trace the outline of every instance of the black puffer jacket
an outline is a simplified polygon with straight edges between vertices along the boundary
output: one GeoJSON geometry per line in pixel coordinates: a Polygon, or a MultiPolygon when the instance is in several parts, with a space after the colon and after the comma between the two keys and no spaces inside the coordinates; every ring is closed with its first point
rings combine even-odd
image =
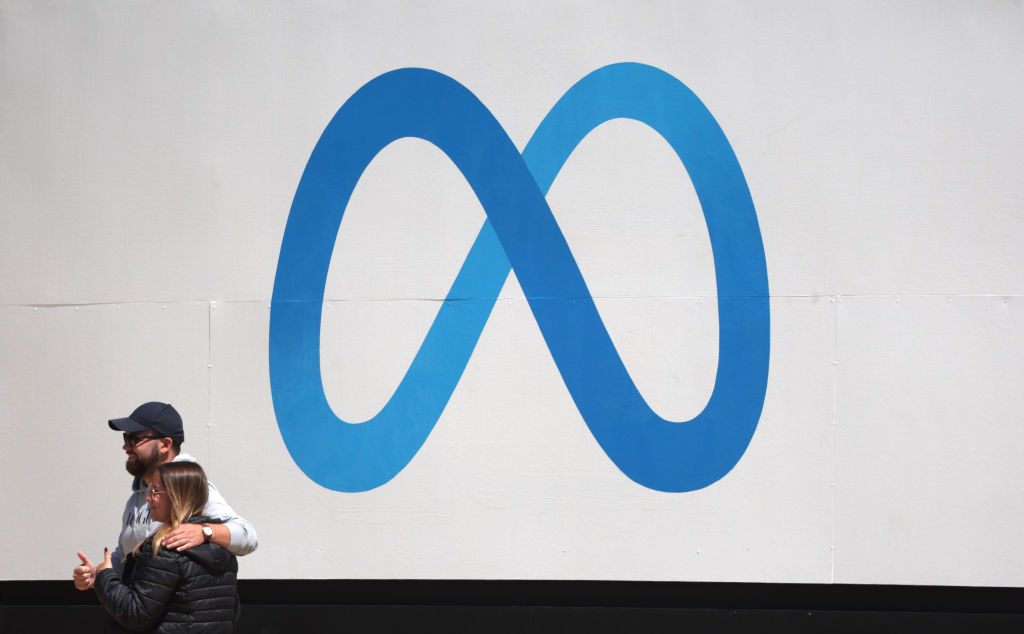
{"type": "MultiPolygon", "coordinates": [[[[157,557],[153,557],[152,539],[147,539],[137,556],[129,555],[121,579],[113,569],[102,570],[96,577],[95,589],[106,610],[127,630],[153,632],[162,634],[197,633],[228,633],[232,631],[239,612],[237,589],[237,558],[225,549],[215,544],[203,544],[179,553],[161,548],[157,557]]],[[[197,515],[189,523],[211,522],[206,518],[197,515]]]]}

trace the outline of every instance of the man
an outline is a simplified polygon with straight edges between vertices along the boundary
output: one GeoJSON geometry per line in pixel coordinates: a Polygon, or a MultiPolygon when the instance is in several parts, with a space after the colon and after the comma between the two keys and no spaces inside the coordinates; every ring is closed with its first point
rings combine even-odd
{"type": "MultiPolygon", "coordinates": [[[[160,464],[172,461],[196,461],[193,457],[179,451],[184,439],[182,419],[171,405],[158,402],[148,402],[138,407],[129,417],[108,420],[109,428],[123,432],[123,448],[127,455],[126,470],[135,477],[132,486],[132,493],[126,504],[122,519],[122,530],[111,561],[119,575],[122,570],[124,557],[162,524],[150,520],[150,509],[146,498],[148,485],[160,464]]],[[[224,523],[216,524],[183,524],[167,536],[162,545],[167,548],[183,551],[206,542],[212,542],[226,548],[235,555],[246,555],[257,548],[257,535],[252,525],[233,510],[210,482],[209,500],[203,514],[224,523]]],[[[83,553],[78,552],[82,564],[74,568],[73,578],[76,588],[83,590],[92,588],[95,578],[95,567],[83,553]]]]}

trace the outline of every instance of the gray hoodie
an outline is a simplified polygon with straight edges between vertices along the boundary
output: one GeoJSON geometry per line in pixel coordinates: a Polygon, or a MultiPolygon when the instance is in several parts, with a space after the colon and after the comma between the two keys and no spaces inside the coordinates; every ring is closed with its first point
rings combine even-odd
{"type": "MultiPolygon", "coordinates": [[[[146,498],[148,486],[141,477],[135,477],[132,484],[132,493],[127,501],[122,519],[122,527],[117,546],[111,558],[116,572],[121,575],[126,554],[132,551],[136,546],[160,527],[163,523],[150,520],[150,508],[146,498]]],[[[231,508],[213,484],[209,482],[209,498],[203,514],[226,525],[231,535],[228,549],[231,553],[239,556],[249,554],[257,548],[258,540],[254,527],[231,508]]],[[[185,453],[180,453],[172,461],[183,461],[196,462],[195,458],[185,453]]]]}

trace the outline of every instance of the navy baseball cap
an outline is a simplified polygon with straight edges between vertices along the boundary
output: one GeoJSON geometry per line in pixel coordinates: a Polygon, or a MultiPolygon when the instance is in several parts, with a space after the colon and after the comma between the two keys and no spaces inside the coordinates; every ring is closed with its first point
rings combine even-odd
{"type": "Polygon", "coordinates": [[[163,436],[169,437],[180,443],[184,442],[182,418],[172,405],[160,402],[147,402],[135,409],[129,417],[109,420],[108,423],[111,429],[127,432],[137,432],[145,430],[151,430],[163,436]]]}

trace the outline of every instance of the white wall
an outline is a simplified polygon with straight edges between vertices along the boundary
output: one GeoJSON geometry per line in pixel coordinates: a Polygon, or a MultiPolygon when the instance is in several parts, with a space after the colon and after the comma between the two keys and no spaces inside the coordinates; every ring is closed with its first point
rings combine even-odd
{"type": "MultiPolygon", "coordinates": [[[[1023,426],[1024,308],[1023,118],[1024,9],[1012,2],[498,2],[176,3],[0,2],[0,487],[2,579],[69,579],[77,551],[113,546],[128,485],[118,438],[105,424],[147,400],[170,400],[186,417],[187,449],[260,534],[261,548],[240,562],[246,578],[486,578],[688,580],[1024,586],[1023,426]],[[601,451],[569,397],[516,280],[510,277],[445,413],[412,463],[385,486],[363,493],[338,493],[315,485],[291,460],[277,428],[268,379],[269,306],[282,236],[299,177],[324,126],[352,93],[380,73],[407,66],[436,69],[463,83],[487,106],[521,149],[559,95],[591,70],[622,60],[654,64],[687,84],[717,117],[743,168],[761,224],[771,292],[771,365],[763,416],[747,452],[725,479],[690,494],[653,492],[624,477],[601,451]]],[[[672,419],[692,418],[704,405],[714,383],[718,332],[711,247],[696,198],[679,162],[653,131],[616,120],[581,143],[547,198],[631,375],[656,412],[672,419]]],[[[364,419],[381,407],[404,374],[485,215],[468,186],[440,150],[406,139],[386,149],[366,171],[343,221],[328,280],[321,353],[327,398],[341,418],[364,419]]]]}

